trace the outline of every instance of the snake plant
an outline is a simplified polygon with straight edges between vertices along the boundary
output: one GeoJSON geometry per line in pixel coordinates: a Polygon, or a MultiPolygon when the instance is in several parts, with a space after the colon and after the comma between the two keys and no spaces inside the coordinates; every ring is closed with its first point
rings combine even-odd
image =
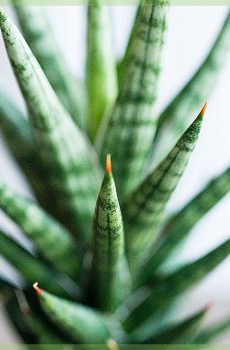
{"type": "Polygon", "coordinates": [[[161,67],[161,59],[167,26],[168,0],[144,0],[140,2],[123,59],[117,64],[113,54],[108,8],[102,5],[101,0],[89,0],[87,22],[88,27],[85,84],[75,80],[61,53],[43,8],[22,5],[18,1],[12,4],[20,26],[20,32],[4,11],[0,9],[0,26],[7,53],[27,108],[26,116],[1,88],[0,94],[0,126],[7,145],[33,191],[34,199],[30,200],[17,193],[0,179],[0,208],[23,232],[31,244],[28,248],[2,228],[0,232],[0,253],[15,269],[16,279],[1,275],[0,280],[0,291],[4,296],[6,314],[23,341],[28,344],[103,344],[111,349],[117,349],[120,344],[160,344],[208,342],[230,326],[230,318],[206,328],[201,324],[210,307],[206,305],[183,319],[174,318],[182,297],[220,264],[230,254],[230,238],[205,255],[181,266],[174,266],[174,254],[181,250],[193,227],[230,191],[230,167],[215,177],[182,208],[167,215],[166,207],[184,172],[198,140],[207,105],[206,100],[214,87],[229,50],[230,12],[226,18],[209,53],[194,75],[159,115],[154,109],[161,67]]]}

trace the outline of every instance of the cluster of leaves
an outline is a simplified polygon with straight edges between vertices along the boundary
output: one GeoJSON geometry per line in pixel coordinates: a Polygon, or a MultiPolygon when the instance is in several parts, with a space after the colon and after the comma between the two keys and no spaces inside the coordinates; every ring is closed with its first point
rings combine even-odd
{"type": "Polygon", "coordinates": [[[159,116],[153,109],[156,100],[162,49],[166,30],[167,0],[143,0],[139,6],[124,57],[117,66],[112,51],[107,9],[96,0],[88,5],[88,45],[86,71],[86,88],[74,79],[65,62],[42,8],[13,5],[24,37],[3,10],[0,11],[0,26],[8,55],[28,110],[26,117],[1,89],[0,96],[0,125],[7,144],[29,183],[36,199],[32,201],[16,193],[0,180],[0,207],[18,226],[31,242],[32,249],[26,248],[6,232],[0,232],[0,253],[14,267],[21,278],[21,284],[6,277],[0,277],[0,289],[5,298],[5,310],[25,343],[91,343],[108,344],[112,349],[115,343],[206,343],[230,325],[229,319],[209,329],[201,329],[199,324],[208,310],[207,306],[185,319],[175,320],[172,312],[182,295],[200,281],[230,254],[230,239],[199,259],[167,272],[162,267],[169,260],[180,247],[196,223],[230,191],[230,167],[217,176],[180,210],[169,218],[165,218],[165,208],[185,169],[198,138],[206,106],[196,113],[214,86],[229,49],[230,13],[227,17],[209,53],[195,74],[159,116]],[[42,289],[35,283],[34,287],[39,297],[39,302],[32,288],[34,281],[39,281],[42,289]],[[106,158],[104,180],[102,168],[106,158]],[[113,158],[113,175],[110,154],[113,158]]]}

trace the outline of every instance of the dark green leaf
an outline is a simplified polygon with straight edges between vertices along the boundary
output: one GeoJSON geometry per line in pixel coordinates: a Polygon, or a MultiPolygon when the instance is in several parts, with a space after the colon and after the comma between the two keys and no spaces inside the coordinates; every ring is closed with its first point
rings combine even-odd
{"type": "Polygon", "coordinates": [[[214,339],[219,336],[226,331],[230,329],[230,319],[225,319],[227,320],[222,321],[217,324],[211,326],[201,331],[198,335],[193,341],[194,344],[206,344],[213,340],[214,339]]]}

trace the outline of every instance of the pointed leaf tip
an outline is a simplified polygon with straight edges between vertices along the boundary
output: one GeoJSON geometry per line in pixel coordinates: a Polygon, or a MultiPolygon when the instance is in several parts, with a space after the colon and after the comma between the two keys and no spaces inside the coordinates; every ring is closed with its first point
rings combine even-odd
{"type": "Polygon", "coordinates": [[[111,156],[111,154],[107,154],[106,159],[106,167],[105,165],[106,174],[110,174],[112,171],[111,156]]]}
{"type": "Polygon", "coordinates": [[[200,112],[200,116],[204,116],[207,106],[207,101],[206,101],[200,112]]]}
{"type": "Polygon", "coordinates": [[[38,282],[35,282],[33,285],[33,287],[36,292],[38,296],[42,295],[43,291],[40,287],[39,289],[38,282]]]}

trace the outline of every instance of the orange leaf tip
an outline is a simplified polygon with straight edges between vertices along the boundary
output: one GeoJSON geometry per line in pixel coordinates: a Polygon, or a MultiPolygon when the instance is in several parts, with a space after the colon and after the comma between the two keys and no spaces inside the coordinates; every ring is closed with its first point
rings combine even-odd
{"type": "Polygon", "coordinates": [[[204,308],[207,313],[213,306],[213,303],[211,302],[210,302],[204,307],[206,308],[204,308]]]}
{"type": "Polygon", "coordinates": [[[118,346],[115,340],[111,339],[110,338],[107,342],[107,346],[109,350],[118,350],[118,346]]]}
{"type": "Polygon", "coordinates": [[[106,159],[106,163],[105,168],[106,174],[110,174],[112,171],[111,159],[111,155],[109,154],[107,154],[106,159]]]}
{"type": "Polygon", "coordinates": [[[37,282],[33,284],[33,287],[39,297],[42,293],[43,293],[43,291],[40,287],[39,289],[38,282],[37,282]]]}
{"type": "Polygon", "coordinates": [[[200,112],[200,115],[203,116],[204,116],[207,106],[207,101],[206,101],[200,112]]]}

